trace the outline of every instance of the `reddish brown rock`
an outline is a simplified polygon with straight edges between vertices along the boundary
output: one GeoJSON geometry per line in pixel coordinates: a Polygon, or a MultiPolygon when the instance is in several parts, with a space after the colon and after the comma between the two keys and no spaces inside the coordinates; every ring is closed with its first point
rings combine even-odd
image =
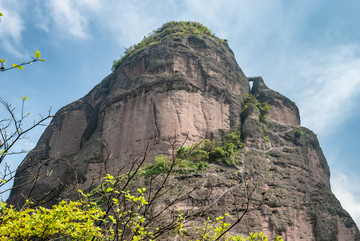
{"type": "Polygon", "coordinates": [[[251,92],[253,94],[261,101],[270,104],[271,108],[269,113],[268,118],[279,123],[287,125],[294,126],[300,125],[300,116],[299,111],[295,103],[279,93],[268,88],[261,77],[253,77],[248,80],[253,82],[253,86],[251,92]]]}
{"type": "MultiPolygon", "coordinates": [[[[50,177],[36,183],[37,187],[31,194],[32,198],[42,197],[54,183],[70,184],[75,179],[81,180],[84,189],[91,180],[91,172],[102,173],[104,152],[111,153],[111,158],[107,161],[113,175],[128,163],[130,154],[143,152],[148,142],[156,137],[161,141],[154,153],[168,153],[169,147],[168,140],[176,135],[180,144],[186,137],[189,144],[205,138],[219,137],[219,130],[231,130],[240,120],[240,112],[242,99],[249,90],[248,80],[237,64],[231,51],[226,44],[221,44],[219,40],[206,36],[171,36],[159,43],[142,50],[124,60],[121,65],[83,98],[61,109],[43,135],[35,149],[25,158],[23,166],[32,159],[42,159],[46,156],[46,164],[41,169],[53,172],[50,177]],[[42,156],[35,155],[40,151],[42,156]],[[76,176],[72,170],[77,170],[76,176]]],[[[27,193],[32,188],[26,186],[13,190],[8,202],[22,204],[24,200],[20,198],[19,193],[27,193]]],[[[29,181],[31,177],[16,180],[15,186],[25,181],[29,181]]]]}
{"type": "Polygon", "coordinates": [[[229,216],[230,221],[235,219],[234,210],[244,197],[241,186],[233,186],[235,172],[241,180],[246,170],[250,170],[250,178],[269,190],[270,196],[269,202],[260,209],[249,214],[232,232],[239,233],[263,231],[271,237],[282,235],[285,241],[360,240],[359,229],[331,192],[329,183],[330,171],[317,139],[313,133],[305,128],[301,128],[303,135],[295,135],[295,127],[301,124],[299,111],[294,102],[267,87],[261,77],[247,78],[237,64],[227,43],[216,38],[202,35],[178,35],[174,34],[131,55],[122,61],[116,69],[84,97],[62,108],[45,131],[34,150],[29,153],[17,171],[17,176],[8,203],[21,206],[27,196],[40,202],[45,201],[43,205],[50,206],[63,198],[73,198],[76,190],[72,190],[75,184],[85,190],[107,172],[116,176],[119,170],[126,171],[133,154],[142,153],[149,142],[156,138],[160,141],[152,155],[170,151],[168,140],[176,135],[179,144],[188,137],[186,145],[205,138],[219,138],[221,132],[233,130],[240,124],[244,147],[233,157],[240,163],[238,167],[221,166],[212,164],[208,170],[200,172],[195,176],[188,175],[171,177],[180,180],[179,188],[197,186],[198,190],[177,205],[184,210],[216,203],[209,215],[218,216],[226,212],[233,213],[229,216]],[[266,123],[261,121],[259,109],[251,104],[241,115],[244,97],[250,93],[249,80],[254,82],[251,92],[260,102],[268,102],[271,106],[266,123]],[[33,183],[34,173],[40,173],[40,179],[33,183]],[[212,194],[204,201],[205,193],[212,194]]]}

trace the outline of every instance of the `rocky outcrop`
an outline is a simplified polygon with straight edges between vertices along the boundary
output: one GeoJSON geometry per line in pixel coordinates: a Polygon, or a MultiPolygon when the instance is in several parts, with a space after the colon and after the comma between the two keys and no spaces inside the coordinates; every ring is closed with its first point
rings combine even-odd
{"type": "MultiPolygon", "coordinates": [[[[240,230],[265,230],[269,233],[282,235],[285,240],[360,240],[358,229],[347,212],[341,208],[340,204],[330,190],[330,171],[315,134],[305,128],[301,128],[302,135],[296,135],[296,127],[285,124],[280,124],[279,120],[273,120],[269,118],[265,126],[269,141],[264,141],[267,145],[263,148],[248,147],[242,160],[245,168],[252,171],[254,180],[258,180],[272,192],[270,202],[258,211],[250,214],[240,230]],[[247,224],[253,220],[262,220],[251,225],[257,228],[248,228],[247,224]]],[[[260,138],[256,136],[247,138],[260,138]]]]}
{"type": "Polygon", "coordinates": [[[287,125],[294,126],[300,125],[300,116],[299,111],[295,103],[279,93],[268,88],[261,77],[250,77],[249,81],[253,82],[253,86],[251,90],[251,93],[256,96],[262,102],[267,102],[271,107],[270,112],[268,118],[279,123],[287,125]]]}
{"type": "Polygon", "coordinates": [[[316,136],[308,129],[301,127],[299,111],[294,102],[267,87],[261,77],[247,78],[237,64],[233,54],[226,42],[208,35],[172,34],[159,41],[147,46],[126,57],[114,71],[82,98],[60,109],[41,137],[34,150],[29,153],[17,171],[17,176],[8,203],[21,206],[28,196],[48,207],[64,198],[72,198],[75,193],[71,188],[87,189],[107,172],[113,175],[127,171],[133,157],[144,152],[148,144],[156,140],[158,143],[148,161],[154,155],[168,153],[171,148],[168,140],[176,138],[180,146],[185,140],[187,145],[205,138],[214,139],[220,138],[221,133],[240,127],[244,148],[231,157],[239,164],[234,167],[211,164],[210,168],[197,174],[172,177],[179,181],[179,188],[196,186],[197,190],[177,205],[182,209],[194,208],[216,203],[209,215],[217,216],[229,211],[229,221],[236,219],[234,211],[244,198],[243,185],[233,186],[234,180],[242,179],[248,169],[250,178],[270,192],[269,202],[250,214],[232,231],[239,234],[263,230],[269,236],[282,235],[286,241],[307,240],[360,240],[359,229],[331,192],[329,183],[330,171],[316,136]],[[244,100],[250,92],[261,102],[267,102],[271,107],[265,121],[256,105],[251,103],[243,110],[244,100]],[[248,81],[254,82],[251,90],[248,81]]]}
{"type": "MultiPolygon", "coordinates": [[[[21,167],[27,167],[31,160],[42,160],[41,172],[52,172],[51,176],[36,183],[37,188],[32,190],[31,185],[23,186],[12,191],[8,202],[20,205],[25,201],[20,198],[20,193],[31,193],[32,198],[42,198],[45,193],[59,185],[58,190],[72,183],[75,179],[81,182],[82,188],[86,189],[93,180],[94,173],[101,175],[105,172],[103,164],[105,153],[112,154],[106,164],[111,167],[109,171],[116,175],[118,170],[125,170],[131,155],[143,152],[148,142],[156,139],[160,140],[154,155],[169,152],[168,140],[175,136],[180,143],[187,139],[188,145],[201,139],[219,137],[219,130],[229,130],[239,123],[241,104],[245,94],[249,92],[249,82],[237,64],[233,54],[226,43],[222,43],[218,40],[204,35],[195,36],[191,35],[181,36],[173,35],[156,44],[142,50],[124,60],[117,69],[92,90],[83,98],[59,110],[33,151],[25,159],[21,167]]],[[[15,181],[15,186],[31,181],[33,177],[25,175],[15,181]]],[[[57,190],[47,198],[58,195],[57,190]]],[[[36,172],[38,166],[34,166],[32,172],[36,172]]],[[[53,200],[48,205],[57,201],[53,200]]]]}

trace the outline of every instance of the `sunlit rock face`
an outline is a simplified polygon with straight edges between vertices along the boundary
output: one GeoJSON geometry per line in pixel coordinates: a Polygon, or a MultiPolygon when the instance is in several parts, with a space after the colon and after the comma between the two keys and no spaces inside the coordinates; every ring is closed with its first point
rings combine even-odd
{"type": "Polygon", "coordinates": [[[305,128],[301,128],[302,136],[296,135],[296,127],[300,125],[299,111],[294,102],[267,87],[261,77],[247,78],[238,65],[227,43],[205,35],[178,35],[174,34],[137,52],[123,60],[117,69],[82,98],[60,109],[43,134],[34,150],[29,153],[17,171],[18,175],[8,202],[20,207],[28,196],[49,206],[65,198],[75,198],[76,189],[88,190],[107,173],[114,175],[126,172],[133,159],[156,140],[157,144],[146,161],[152,162],[155,155],[170,153],[172,149],[169,140],[177,140],[175,145],[179,146],[186,141],[186,145],[205,139],[219,139],[221,133],[233,130],[240,126],[244,147],[237,157],[241,167],[213,167],[195,177],[187,176],[179,179],[179,186],[197,186],[199,190],[177,205],[184,209],[218,201],[211,214],[215,216],[230,212],[230,221],[236,218],[232,211],[244,195],[231,188],[231,177],[234,172],[241,173],[250,169],[250,177],[271,192],[269,201],[258,210],[250,213],[234,228],[233,233],[244,233],[262,231],[271,237],[282,235],[285,240],[344,240],[360,240],[359,231],[351,218],[331,192],[329,180],[330,174],[328,165],[315,135],[305,128]],[[271,107],[265,123],[261,121],[260,112],[256,106],[250,105],[243,111],[245,97],[251,93],[260,101],[269,103],[271,107]],[[34,173],[39,173],[38,180],[33,186],[34,173]],[[211,193],[204,202],[201,198],[204,193],[211,193]],[[251,90],[249,81],[254,82],[251,90]]]}
{"type": "MultiPolygon", "coordinates": [[[[21,168],[26,166],[33,160],[42,159],[45,163],[40,169],[51,170],[51,176],[37,183],[37,188],[31,191],[31,197],[40,196],[60,181],[64,184],[71,183],[75,178],[73,172],[76,168],[76,179],[80,179],[84,189],[94,173],[102,174],[104,152],[111,154],[106,164],[112,168],[108,171],[115,173],[128,163],[131,154],[143,153],[148,143],[156,139],[160,141],[153,153],[166,153],[170,151],[169,138],[176,137],[179,143],[187,140],[187,145],[205,138],[219,138],[219,130],[229,131],[240,122],[240,112],[242,101],[249,92],[249,81],[237,64],[231,49],[225,44],[221,44],[215,39],[205,36],[174,36],[167,38],[160,43],[147,47],[124,60],[118,68],[85,96],[59,110],[50,125],[45,131],[35,149],[27,156],[21,168]]],[[[30,192],[30,185],[13,190],[9,202],[14,203],[20,201],[18,194],[24,192],[30,192]]],[[[18,181],[15,185],[28,179],[24,173],[22,181],[18,181]]]]}

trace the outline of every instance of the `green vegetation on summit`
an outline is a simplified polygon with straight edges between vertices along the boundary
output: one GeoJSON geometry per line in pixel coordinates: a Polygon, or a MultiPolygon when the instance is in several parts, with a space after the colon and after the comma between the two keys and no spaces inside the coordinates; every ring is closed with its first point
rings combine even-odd
{"type": "Polygon", "coordinates": [[[196,22],[186,21],[171,21],[164,24],[159,28],[155,30],[148,36],[143,38],[141,42],[133,45],[125,49],[124,54],[120,59],[114,61],[112,68],[112,71],[116,70],[116,69],[120,64],[123,60],[135,53],[149,46],[160,42],[166,38],[173,35],[205,35],[210,37],[214,39],[218,39],[221,43],[225,41],[217,38],[212,32],[212,31],[205,26],[200,23],[196,22]]]}

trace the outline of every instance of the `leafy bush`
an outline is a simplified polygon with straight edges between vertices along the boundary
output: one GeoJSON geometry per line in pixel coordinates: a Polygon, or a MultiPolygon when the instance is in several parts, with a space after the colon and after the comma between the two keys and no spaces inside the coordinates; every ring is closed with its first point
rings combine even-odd
{"type": "Polygon", "coordinates": [[[210,152],[209,157],[209,161],[214,162],[218,161],[218,160],[229,156],[227,152],[221,147],[216,147],[210,152]]]}
{"type": "Polygon", "coordinates": [[[217,145],[215,140],[213,140],[205,139],[203,144],[202,149],[207,152],[211,152],[217,145]]]}
{"type": "MultiPolygon", "coordinates": [[[[188,147],[183,147],[179,148],[177,152],[177,156],[179,159],[191,161],[195,163],[207,163],[224,164],[232,166],[234,165],[234,161],[230,157],[244,147],[241,141],[241,134],[239,130],[228,133],[224,134],[223,133],[221,141],[216,142],[215,140],[206,139],[196,143],[188,147]]],[[[206,165],[201,168],[207,168],[208,165],[206,165]]],[[[198,166],[197,170],[200,170],[198,166]]],[[[196,169],[191,170],[196,171],[196,169]]]]}
{"type": "Polygon", "coordinates": [[[243,147],[243,143],[241,141],[241,135],[240,130],[236,130],[238,131],[231,132],[224,135],[223,134],[222,141],[225,145],[227,143],[231,143],[236,146],[234,148],[239,149],[243,147]]]}
{"type": "Polygon", "coordinates": [[[209,153],[206,151],[202,149],[198,149],[200,150],[196,150],[192,155],[192,158],[191,158],[193,162],[198,162],[205,161],[209,159],[209,153]]]}
{"type": "Polygon", "coordinates": [[[169,170],[169,164],[170,164],[166,157],[164,155],[160,155],[155,157],[155,164],[150,164],[146,166],[140,174],[141,175],[148,177],[151,176],[156,175],[158,174],[166,171],[169,170]]]}
{"type": "MultiPolygon", "coordinates": [[[[0,240],[105,240],[146,240],[156,240],[156,232],[151,231],[151,227],[146,225],[148,220],[142,214],[142,209],[151,204],[145,198],[146,188],[138,188],[136,194],[132,195],[128,190],[123,192],[122,199],[118,198],[112,198],[111,203],[112,213],[107,213],[101,210],[99,206],[95,202],[91,202],[88,195],[82,194],[85,198],[79,202],[67,202],[63,201],[59,204],[54,206],[50,209],[40,207],[36,209],[27,208],[17,211],[3,203],[0,203],[0,208],[1,212],[0,217],[1,224],[0,229],[0,240]]],[[[168,231],[172,231],[181,240],[195,240],[195,237],[199,237],[203,240],[223,240],[254,241],[258,240],[267,241],[267,236],[261,232],[259,233],[250,233],[247,238],[237,235],[229,235],[228,232],[232,227],[230,223],[225,222],[224,219],[228,214],[218,217],[214,220],[207,218],[203,225],[199,226],[184,226],[185,222],[184,214],[179,212],[174,224],[168,231]]],[[[105,182],[114,179],[109,175],[105,178],[105,182]]],[[[116,193],[116,190],[106,190],[110,197],[110,193],[116,193]]],[[[279,235],[274,241],[283,241],[279,235]]]]}
{"type": "Polygon", "coordinates": [[[104,236],[103,235],[100,228],[93,224],[98,220],[105,214],[101,209],[96,206],[88,206],[81,202],[70,202],[63,201],[49,209],[42,207],[35,209],[29,208],[25,208],[19,211],[14,210],[13,207],[9,207],[4,203],[0,203],[0,240],[44,240],[61,239],[92,240],[93,238],[100,239],[104,236]]]}
{"type": "Polygon", "coordinates": [[[242,113],[247,109],[249,104],[253,104],[257,107],[260,112],[260,121],[264,123],[266,123],[267,118],[267,114],[269,113],[271,106],[266,102],[261,102],[257,99],[255,95],[251,94],[248,94],[245,99],[244,103],[244,107],[241,112],[242,113]]]}
{"type": "Polygon", "coordinates": [[[303,131],[302,131],[300,126],[296,126],[294,129],[294,134],[295,138],[299,138],[304,134],[303,131]]]}

